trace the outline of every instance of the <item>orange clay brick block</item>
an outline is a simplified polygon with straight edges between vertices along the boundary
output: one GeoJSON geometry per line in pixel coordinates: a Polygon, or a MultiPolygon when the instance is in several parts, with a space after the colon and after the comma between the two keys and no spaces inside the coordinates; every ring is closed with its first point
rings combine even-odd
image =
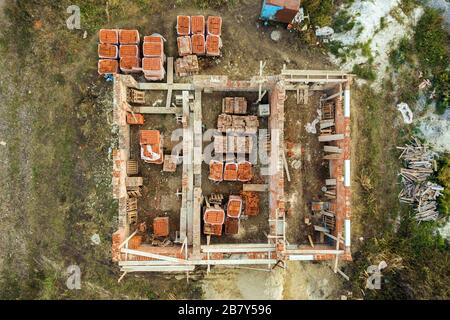
{"type": "Polygon", "coordinates": [[[163,55],[163,45],[162,41],[158,42],[144,42],[143,45],[143,53],[144,57],[159,57],[163,55]]]}
{"type": "Polygon", "coordinates": [[[240,214],[241,214],[242,204],[242,200],[240,196],[230,196],[227,207],[227,216],[231,218],[239,218],[240,214]]]}
{"type": "Polygon", "coordinates": [[[205,36],[202,34],[195,34],[191,36],[192,42],[192,53],[198,55],[204,55],[205,53],[206,48],[205,45],[205,36]]]}
{"type": "Polygon", "coordinates": [[[121,57],[120,60],[120,68],[122,72],[138,72],[141,70],[136,70],[133,68],[140,68],[140,59],[136,57],[121,57]]]}
{"type": "Polygon", "coordinates": [[[191,31],[190,30],[190,17],[188,16],[177,16],[177,34],[180,36],[186,36],[190,35],[191,31]]]}
{"type": "Polygon", "coordinates": [[[192,51],[191,38],[188,36],[177,37],[178,51],[180,56],[184,56],[192,54],[192,51]]]}
{"type": "Polygon", "coordinates": [[[154,42],[161,42],[162,44],[163,40],[162,37],[158,35],[153,35],[149,36],[144,36],[143,42],[145,43],[154,42]]]}
{"type": "Polygon", "coordinates": [[[169,217],[158,217],[153,220],[153,232],[156,237],[167,237],[169,234],[169,217]]]}
{"type": "Polygon", "coordinates": [[[123,29],[119,31],[119,40],[120,44],[139,44],[140,40],[139,33],[137,30],[125,30],[123,29]]]}
{"type": "Polygon", "coordinates": [[[143,58],[142,65],[144,71],[158,71],[162,69],[162,61],[160,57],[152,57],[148,58],[143,58]]]}
{"type": "Polygon", "coordinates": [[[116,74],[118,71],[118,61],[116,60],[102,59],[98,61],[98,73],[101,74],[116,74]]]}
{"type": "Polygon", "coordinates": [[[224,180],[227,181],[235,181],[237,180],[237,176],[238,166],[236,163],[228,163],[225,165],[224,176],[224,180]]]}
{"type": "Polygon", "coordinates": [[[121,45],[119,51],[120,57],[138,57],[139,55],[139,50],[138,45],[121,45]]]}
{"type": "Polygon", "coordinates": [[[220,37],[215,35],[208,35],[206,39],[206,52],[208,56],[219,56],[220,54],[220,37]]]}
{"type": "Polygon", "coordinates": [[[211,208],[207,209],[204,214],[204,221],[206,224],[215,225],[221,225],[224,223],[225,217],[225,213],[223,209],[211,208]]]}
{"type": "Polygon", "coordinates": [[[119,42],[118,34],[118,30],[110,29],[100,29],[99,34],[99,42],[105,44],[118,44],[119,42]]]}
{"type": "Polygon", "coordinates": [[[191,19],[191,33],[193,34],[197,34],[204,35],[205,33],[205,17],[201,15],[199,16],[192,16],[191,19]]]}
{"type": "Polygon", "coordinates": [[[137,113],[131,114],[133,113],[128,113],[127,116],[127,123],[130,124],[136,125],[140,125],[144,124],[145,120],[144,121],[144,116],[141,114],[137,113]]]}
{"type": "Polygon", "coordinates": [[[98,44],[98,54],[99,58],[106,59],[116,59],[118,56],[118,49],[116,45],[108,44],[98,44]]]}
{"type": "Polygon", "coordinates": [[[222,18],[218,16],[209,16],[207,22],[207,28],[208,34],[220,36],[221,34],[222,22],[222,18]]]}

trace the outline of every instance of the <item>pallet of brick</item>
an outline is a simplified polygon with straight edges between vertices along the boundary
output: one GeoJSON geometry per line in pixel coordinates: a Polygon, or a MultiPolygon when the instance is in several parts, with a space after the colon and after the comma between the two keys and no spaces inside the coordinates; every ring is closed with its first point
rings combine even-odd
{"type": "Polygon", "coordinates": [[[174,155],[169,155],[169,154],[164,156],[163,172],[175,172],[177,167],[177,157],[174,155]]]}
{"type": "Polygon", "coordinates": [[[214,152],[220,154],[227,153],[228,148],[227,147],[227,136],[217,135],[215,135],[214,138],[214,152]]]}
{"type": "Polygon", "coordinates": [[[190,36],[181,36],[177,38],[178,51],[179,55],[180,56],[192,55],[192,47],[191,40],[190,36]]]}
{"type": "Polygon", "coordinates": [[[253,142],[251,137],[249,136],[236,136],[235,143],[235,151],[233,152],[240,154],[249,154],[252,152],[253,146],[253,142]]]}
{"type": "Polygon", "coordinates": [[[241,182],[247,182],[251,180],[253,176],[252,165],[249,161],[243,161],[238,164],[238,169],[237,180],[241,182]]]}
{"type": "Polygon", "coordinates": [[[177,30],[177,34],[180,36],[189,36],[191,33],[190,27],[191,23],[190,20],[190,16],[186,16],[180,15],[181,16],[177,16],[177,24],[176,28],[177,30]]]}
{"type": "Polygon", "coordinates": [[[153,81],[155,81],[164,79],[165,73],[165,71],[163,65],[162,58],[160,57],[151,57],[149,58],[143,58],[142,61],[142,69],[144,73],[144,77],[148,80],[153,81]]]}
{"type": "Polygon", "coordinates": [[[134,235],[128,242],[128,248],[131,249],[136,249],[142,244],[143,238],[141,235],[134,235]]]}
{"type": "Polygon", "coordinates": [[[138,45],[120,45],[119,52],[120,57],[139,57],[139,49],[138,45]]]}
{"type": "Polygon", "coordinates": [[[140,58],[131,56],[120,57],[120,70],[124,73],[133,73],[140,72],[141,70],[140,65],[141,61],[140,58]]]}
{"type": "Polygon", "coordinates": [[[104,59],[117,59],[118,57],[118,49],[117,45],[109,44],[104,44],[100,43],[99,45],[98,43],[98,54],[99,58],[104,59]]]}
{"type": "Polygon", "coordinates": [[[259,213],[260,200],[259,196],[257,192],[247,191],[243,191],[242,190],[241,195],[243,197],[244,205],[244,214],[248,216],[257,216],[259,213]]]}
{"type": "Polygon", "coordinates": [[[155,237],[165,237],[169,236],[169,217],[158,217],[153,219],[153,233],[155,237]]]}
{"type": "Polygon", "coordinates": [[[192,16],[190,20],[191,20],[191,30],[190,30],[192,34],[196,34],[203,35],[205,34],[205,18],[203,15],[200,15],[196,16],[192,16]]]}
{"type": "Polygon", "coordinates": [[[220,114],[218,117],[217,126],[219,132],[226,132],[230,130],[231,130],[233,121],[231,115],[224,114],[220,114]]]}
{"type": "Polygon", "coordinates": [[[98,62],[98,72],[100,75],[107,74],[114,74],[118,73],[119,67],[118,61],[117,60],[107,59],[100,59],[98,62]]]}
{"type": "Polygon", "coordinates": [[[119,31],[119,42],[121,45],[124,44],[132,44],[136,45],[140,43],[140,38],[138,30],[128,30],[122,29],[120,30],[119,31]]]}
{"type": "Polygon", "coordinates": [[[207,20],[207,29],[208,35],[210,35],[221,36],[222,22],[222,18],[219,16],[209,16],[207,20]]]}
{"type": "Polygon", "coordinates": [[[162,38],[158,38],[157,40],[149,42],[144,42],[143,45],[143,56],[146,57],[162,57],[164,54],[164,49],[163,42],[162,38]]]}
{"type": "Polygon", "coordinates": [[[233,235],[238,234],[239,230],[239,219],[227,217],[225,224],[225,234],[229,235],[233,235]]]}
{"type": "Polygon", "coordinates": [[[223,169],[224,165],[223,162],[215,160],[211,160],[209,165],[210,169],[209,179],[216,182],[219,182],[223,181],[223,169]]]}
{"type": "Polygon", "coordinates": [[[257,133],[257,132],[259,125],[258,117],[256,116],[251,115],[249,116],[245,116],[245,132],[248,133],[257,133]]]}
{"type": "Polygon", "coordinates": [[[190,76],[191,75],[198,74],[199,70],[199,65],[197,56],[193,55],[189,55],[181,58],[178,58],[175,63],[175,73],[180,77],[190,76]]]}
{"type": "Polygon", "coordinates": [[[237,163],[232,162],[228,162],[225,164],[224,173],[224,181],[236,181],[237,179],[238,166],[237,163]]]}
{"type": "Polygon", "coordinates": [[[242,97],[227,97],[222,100],[222,111],[223,113],[232,114],[242,114],[242,115],[247,113],[247,102],[246,98],[242,97]]]}
{"type": "Polygon", "coordinates": [[[191,36],[192,48],[192,53],[196,55],[204,55],[206,52],[205,36],[200,34],[195,34],[191,36]]]}
{"type": "Polygon", "coordinates": [[[142,114],[136,113],[127,113],[127,124],[138,125],[143,125],[145,121],[144,117],[142,114]]]}
{"type": "Polygon", "coordinates": [[[245,117],[232,115],[232,130],[233,132],[242,133],[246,132],[246,121],[245,117]]]}
{"type": "Polygon", "coordinates": [[[99,42],[103,44],[118,44],[119,42],[118,30],[112,29],[100,29],[99,32],[99,42]]]}
{"type": "Polygon", "coordinates": [[[209,56],[220,56],[221,40],[219,36],[213,35],[207,35],[206,40],[206,55],[209,56]]]}

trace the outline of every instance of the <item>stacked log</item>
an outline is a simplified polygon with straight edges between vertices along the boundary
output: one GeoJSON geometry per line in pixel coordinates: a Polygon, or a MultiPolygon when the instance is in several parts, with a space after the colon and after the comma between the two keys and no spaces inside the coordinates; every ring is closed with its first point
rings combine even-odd
{"type": "Polygon", "coordinates": [[[429,149],[413,136],[413,142],[402,147],[396,148],[403,151],[399,158],[404,160],[404,168],[401,168],[399,175],[401,176],[403,187],[399,195],[400,202],[407,203],[413,205],[415,214],[414,218],[418,221],[425,221],[436,220],[439,216],[436,199],[441,195],[444,188],[437,184],[428,181],[436,168],[436,160],[437,154],[429,149]]]}

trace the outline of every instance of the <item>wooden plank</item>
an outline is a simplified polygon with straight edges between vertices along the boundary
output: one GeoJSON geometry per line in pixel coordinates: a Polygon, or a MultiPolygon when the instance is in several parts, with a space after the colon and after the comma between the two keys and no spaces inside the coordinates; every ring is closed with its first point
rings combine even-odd
{"type": "Polygon", "coordinates": [[[325,160],[338,160],[343,158],[343,154],[326,154],[328,155],[324,155],[323,158],[325,160]]]}
{"type": "Polygon", "coordinates": [[[323,249],[289,249],[284,252],[289,255],[290,254],[344,254],[344,250],[337,250],[331,249],[327,250],[323,249]]]}
{"type": "Polygon", "coordinates": [[[147,82],[149,83],[138,83],[138,89],[143,90],[155,90],[160,91],[169,90],[169,87],[176,91],[185,91],[185,90],[189,91],[193,91],[194,89],[194,85],[190,83],[174,83],[171,85],[166,84],[168,83],[153,83],[147,82]]]}
{"type": "Polygon", "coordinates": [[[121,271],[124,271],[129,273],[134,272],[176,272],[193,271],[195,268],[195,266],[125,266],[121,268],[121,271]]]}
{"type": "Polygon", "coordinates": [[[331,186],[335,186],[337,182],[336,179],[326,179],[325,182],[325,184],[331,186]]]}
{"type": "Polygon", "coordinates": [[[172,97],[172,93],[173,87],[172,89],[173,81],[173,57],[168,57],[167,62],[168,70],[167,77],[167,81],[168,87],[166,101],[166,108],[169,108],[171,105],[172,97]]]}
{"type": "Polygon", "coordinates": [[[155,266],[185,266],[206,265],[210,264],[211,265],[251,265],[266,264],[270,263],[273,264],[278,261],[275,259],[245,259],[232,259],[210,260],[185,260],[185,263],[176,264],[172,262],[167,261],[124,261],[120,262],[120,265],[125,268],[126,267],[155,266]]]}
{"type": "Polygon", "coordinates": [[[181,263],[185,263],[186,261],[187,260],[166,256],[152,253],[140,251],[138,250],[128,249],[122,248],[120,252],[125,253],[140,256],[157,259],[167,261],[181,263]]]}
{"type": "Polygon", "coordinates": [[[194,189],[194,193],[193,224],[193,256],[196,258],[200,258],[201,254],[201,205],[202,189],[198,187],[197,187],[195,188],[194,189]]]}
{"type": "Polygon", "coordinates": [[[338,147],[334,146],[330,146],[326,145],[324,146],[324,150],[325,152],[336,153],[342,153],[342,149],[338,147]]]}
{"type": "Polygon", "coordinates": [[[169,108],[163,107],[158,107],[142,106],[140,107],[134,107],[134,109],[136,113],[147,114],[181,114],[182,112],[182,108],[176,107],[167,107],[169,108]]]}
{"type": "Polygon", "coordinates": [[[229,249],[223,248],[207,248],[202,250],[203,252],[208,253],[238,253],[257,252],[274,252],[277,250],[274,248],[227,248],[229,249]]]}
{"type": "Polygon", "coordinates": [[[220,244],[202,245],[201,248],[202,250],[210,248],[228,249],[235,248],[275,248],[275,245],[273,245],[266,243],[242,243],[238,244],[220,244]]]}
{"type": "Polygon", "coordinates": [[[323,135],[319,136],[319,142],[326,142],[330,141],[343,140],[345,138],[344,134],[334,134],[332,135],[323,135]]]}
{"type": "Polygon", "coordinates": [[[264,192],[268,190],[268,185],[266,184],[244,184],[243,187],[243,191],[249,191],[260,192],[264,192]]]}
{"type": "Polygon", "coordinates": [[[307,70],[287,69],[283,69],[281,73],[283,75],[294,75],[315,76],[324,76],[328,75],[335,76],[347,76],[352,75],[344,71],[334,70],[307,70]]]}

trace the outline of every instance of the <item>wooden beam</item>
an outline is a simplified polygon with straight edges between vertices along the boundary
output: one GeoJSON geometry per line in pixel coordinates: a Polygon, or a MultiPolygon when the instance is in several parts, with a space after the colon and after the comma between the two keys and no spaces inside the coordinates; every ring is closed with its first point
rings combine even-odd
{"type": "Polygon", "coordinates": [[[268,190],[268,185],[266,184],[244,184],[243,187],[243,191],[249,191],[260,192],[264,192],[268,190]]]}
{"type": "Polygon", "coordinates": [[[139,107],[134,107],[134,109],[136,113],[147,114],[181,114],[182,112],[182,108],[176,107],[158,107],[143,106],[139,107]]]}
{"type": "Polygon", "coordinates": [[[125,266],[121,268],[121,271],[132,272],[178,272],[193,271],[195,268],[195,266],[125,266]]]}
{"type": "Polygon", "coordinates": [[[128,243],[131,238],[139,231],[137,230],[134,231],[134,232],[121,243],[118,248],[121,249],[124,245],[128,243]]]}
{"type": "Polygon", "coordinates": [[[343,140],[345,138],[344,134],[333,134],[331,135],[323,135],[319,136],[319,142],[326,142],[330,141],[343,140]]]}
{"type": "Polygon", "coordinates": [[[167,261],[173,262],[177,262],[181,264],[185,264],[186,260],[157,254],[146,252],[130,249],[126,249],[122,248],[121,252],[134,255],[152,258],[167,261]]]}
{"type": "Polygon", "coordinates": [[[166,101],[166,108],[169,108],[171,105],[172,96],[172,92],[173,88],[172,89],[173,81],[173,57],[168,57],[167,62],[168,70],[167,77],[167,81],[168,87],[166,101]]]}
{"type": "Polygon", "coordinates": [[[155,90],[160,91],[169,90],[169,87],[176,91],[185,91],[185,90],[189,91],[193,91],[194,89],[194,85],[190,83],[174,83],[171,85],[166,84],[168,83],[153,83],[147,82],[149,83],[138,83],[138,89],[143,90],[155,90]]]}

